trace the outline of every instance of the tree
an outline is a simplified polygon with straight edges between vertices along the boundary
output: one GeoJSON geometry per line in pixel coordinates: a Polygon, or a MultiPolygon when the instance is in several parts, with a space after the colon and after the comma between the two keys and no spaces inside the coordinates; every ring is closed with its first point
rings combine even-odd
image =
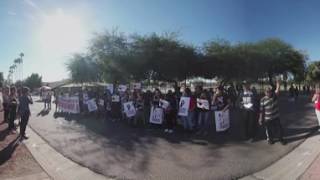
{"type": "Polygon", "coordinates": [[[69,63],[67,63],[67,68],[70,74],[71,78],[73,82],[81,83],[88,82],[95,82],[100,81],[100,71],[97,64],[89,57],[90,56],[78,54],[74,54],[69,63]]]}
{"type": "Polygon", "coordinates": [[[306,73],[306,80],[310,82],[319,82],[320,78],[320,61],[316,61],[311,63],[310,63],[307,68],[306,73]]]}
{"type": "Polygon", "coordinates": [[[29,77],[28,76],[24,82],[24,85],[28,87],[32,90],[35,90],[33,89],[37,88],[41,87],[42,83],[42,78],[39,74],[35,73],[32,73],[29,77]]]}
{"type": "Polygon", "coordinates": [[[133,42],[131,46],[131,56],[134,60],[130,62],[135,62],[131,66],[137,65],[139,67],[135,69],[135,72],[131,71],[132,75],[138,79],[150,79],[176,83],[176,85],[178,81],[184,80],[195,75],[194,70],[198,59],[198,55],[196,52],[194,47],[185,44],[178,40],[176,34],[172,33],[162,35],[158,35],[154,33],[147,36],[143,36],[135,35],[133,38],[133,42]]]}
{"type": "Polygon", "coordinates": [[[0,72],[0,88],[4,83],[4,79],[3,72],[0,72]]]}

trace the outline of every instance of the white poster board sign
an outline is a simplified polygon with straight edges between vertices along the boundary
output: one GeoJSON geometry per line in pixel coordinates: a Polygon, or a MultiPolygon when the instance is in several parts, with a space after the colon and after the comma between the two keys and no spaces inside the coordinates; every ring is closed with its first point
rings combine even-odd
{"type": "Polygon", "coordinates": [[[112,94],[113,94],[114,86],[113,84],[107,84],[106,86],[106,90],[107,90],[112,94]]]}
{"type": "Polygon", "coordinates": [[[111,101],[114,102],[120,102],[120,96],[118,95],[114,95],[111,97],[111,101]]]}
{"type": "Polygon", "coordinates": [[[215,117],[216,131],[219,132],[227,130],[230,126],[230,121],[229,110],[224,111],[226,112],[220,111],[216,111],[215,113],[215,117]]]}
{"type": "Polygon", "coordinates": [[[181,97],[179,104],[179,110],[178,115],[181,116],[188,116],[188,114],[190,103],[190,97],[181,97]]]}
{"type": "Polygon", "coordinates": [[[75,96],[76,97],[60,96],[59,97],[58,104],[58,108],[63,112],[72,113],[77,114],[75,113],[80,113],[79,101],[79,97],[75,96]]]}
{"type": "Polygon", "coordinates": [[[121,92],[125,92],[127,90],[127,86],[125,85],[119,85],[118,87],[118,91],[121,92]]]}
{"type": "Polygon", "coordinates": [[[150,116],[150,123],[157,124],[162,124],[164,117],[164,112],[162,108],[156,108],[152,107],[151,109],[150,116]]]}
{"type": "Polygon", "coordinates": [[[88,100],[87,103],[89,112],[92,112],[98,110],[98,109],[95,99],[90,99],[92,100],[88,100]]]}
{"type": "Polygon", "coordinates": [[[167,109],[168,108],[170,103],[168,101],[161,99],[160,98],[159,105],[159,106],[163,108],[163,109],[167,109]]]}
{"type": "Polygon", "coordinates": [[[124,111],[125,113],[128,118],[133,117],[136,115],[136,110],[132,101],[128,102],[127,102],[123,104],[124,108],[124,111]]]}
{"type": "Polygon", "coordinates": [[[197,99],[197,107],[201,109],[209,110],[209,104],[208,100],[202,99],[197,99]]]}
{"type": "Polygon", "coordinates": [[[133,89],[137,89],[137,90],[141,89],[142,86],[141,83],[132,83],[132,85],[133,89]]]}

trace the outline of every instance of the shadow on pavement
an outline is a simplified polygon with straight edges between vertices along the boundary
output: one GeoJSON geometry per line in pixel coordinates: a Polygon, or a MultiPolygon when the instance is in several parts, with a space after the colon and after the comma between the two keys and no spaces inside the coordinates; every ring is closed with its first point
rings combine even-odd
{"type": "Polygon", "coordinates": [[[44,109],[40,111],[37,115],[38,116],[45,116],[49,114],[50,110],[51,109],[44,109]]]}
{"type": "Polygon", "coordinates": [[[8,135],[9,134],[9,130],[7,129],[5,129],[1,131],[0,134],[0,141],[3,141],[8,135]]]}
{"type": "Polygon", "coordinates": [[[18,147],[19,143],[19,136],[17,137],[6,147],[0,151],[0,166],[9,160],[17,147],[18,147]]]}

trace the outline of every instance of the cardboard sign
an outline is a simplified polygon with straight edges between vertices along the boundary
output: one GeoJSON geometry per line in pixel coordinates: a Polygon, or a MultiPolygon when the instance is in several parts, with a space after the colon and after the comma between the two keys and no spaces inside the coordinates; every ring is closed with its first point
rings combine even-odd
{"type": "Polygon", "coordinates": [[[197,99],[197,107],[201,109],[209,110],[209,104],[208,100],[202,99],[197,99]]]}
{"type": "Polygon", "coordinates": [[[111,101],[114,102],[120,102],[120,96],[118,95],[114,95],[111,97],[111,101]]]}
{"type": "Polygon", "coordinates": [[[125,113],[128,118],[133,117],[136,115],[136,110],[132,101],[128,102],[127,102],[123,104],[124,110],[125,113]]]}
{"type": "Polygon", "coordinates": [[[127,90],[127,86],[125,85],[119,85],[118,87],[118,91],[121,92],[125,92],[127,90]]]}
{"type": "Polygon", "coordinates": [[[163,108],[163,109],[167,109],[169,107],[170,103],[168,101],[161,99],[160,98],[159,105],[159,106],[163,108]]]}
{"type": "Polygon", "coordinates": [[[106,90],[108,90],[112,95],[114,90],[114,85],[112,84],[107,84],[106,86],[106,90]]]}
{"type": "Polygon", "coordinates": [[[139,89],[137,90],[141,89],[142,86],[141,83],[132,83],[133,90],[134,89],[139,89]]]}
{"type": "Polygon", "coordinates": [[[216,131],[219,132],[227,130],[230,126],[230,123],[229,110],[224,111],[226,112],[220,111],[216,111],[215,113],[215,117],[216,131]]]}
{"type": "Polygon", "coordinates": [[[98,109],[95,99],[92,99],[88,101],[87,102],[89,112],[92,112],[98,110],[98,109]]]}
{"type": "Polygon", "coordinates": [[[150,116],[150,123],[157,124],[162,124],[164,117],[164,112],[162,108],[156,108],[152,107],[151,109],[150,116]]]}
{"type": "Polygon", "coordinates": [[[178,115],[181,116],[188,116],[188,114],[190,103],[190,97],[181,97],[179,104],[179,110],[178,115]]]}

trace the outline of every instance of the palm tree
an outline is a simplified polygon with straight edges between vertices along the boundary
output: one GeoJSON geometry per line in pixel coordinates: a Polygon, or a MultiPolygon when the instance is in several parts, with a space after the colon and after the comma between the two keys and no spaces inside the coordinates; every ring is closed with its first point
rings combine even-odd
{"type": "Polygon", "coordinates": [[[21,52],[19,55],[20,56],[19,60],[19,64],[21,64],[21,81],[23,81],[23,61],[24,53],[21,52]]]}

